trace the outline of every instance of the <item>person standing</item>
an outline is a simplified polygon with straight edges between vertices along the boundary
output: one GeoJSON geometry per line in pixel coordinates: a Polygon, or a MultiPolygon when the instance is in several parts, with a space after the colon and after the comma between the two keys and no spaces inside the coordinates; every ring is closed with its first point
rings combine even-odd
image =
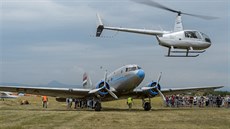
{"type": "Polygon", "coordinates": [[[227,106],[229,109],[230,105],[230,96],[227,97],[227,103],[228,101],[227,106]]]}
{"type": "Polygon", "coordinates": [[[67,109],[71,109],[72,108],[72,104],[73,100],[72,98],[66,98],[67,109]]]}
{"type": "Polygon", "coordinates": [[[194,99],[192,95],[191,97],[190,95],[189,100],[190,107],[193,107],[193,101],[194,99]]]}
{"type": "Polygon", "coordinates": [[[220,95],[216,97],[216,104],[219,109],[221,104],[221,99],[220,95]]]}
{"type": "Polygon", "coordinates": [[[133,101],[132,97],[128,97],[127,102],[127,104],[129,108],[129,110],[131,110],[133,102],[133,101]]]}
{"type": "Polygon", "coordinates": [[[43,108],[47,108],[47,107],[48,103],[47,105],[48,101],[48,97],[46,96],[42,96],[42,98],[43,108]]]}

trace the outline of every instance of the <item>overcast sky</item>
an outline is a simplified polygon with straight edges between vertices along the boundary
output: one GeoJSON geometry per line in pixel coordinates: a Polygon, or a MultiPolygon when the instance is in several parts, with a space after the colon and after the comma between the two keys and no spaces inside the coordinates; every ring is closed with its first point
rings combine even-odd
{"type": "Polygon", "coordinates": [[[96,0],[1,0],[0,17],[0,82],[11,82],[28,84],[32,85],[45,84],[53,80],[68,84],[82,84],[82,75],[85,71],[89,73],[94,83],[103,78],[105,68],[110,72],[126,64],[137,64],[143,68],[146,74],[145,79],[142,84],[157,79],[159,72],[163,72],[161,83],[162,87],[186,87],[197,86],[224,85],[226,89],[230,90],[230,66],[229,62],[230,46],[229,29],[230,7],[229,0],[155,0],[168,7],[189,13],[206,15],[219,17],[219,19],[211,20],[205,20],[187,16],[182,17],[184,29],[191,29],[200,30],[211,37],[212,45],[206,52],[195,58],[168,58],[163,56],[167,53],[167,49],[159,46],[155,36],[150,36],[118,32],[103,31],[103,38],[96,38],[95,35],[97,20],[96,13],[98,12],[102,17],[105,25],[124,27],[154,29],[173,30],[176,14],[144,5],[138,4],[129,0],[96,0]],[[99,69],[102,65],[103,69],[99,69]]]}

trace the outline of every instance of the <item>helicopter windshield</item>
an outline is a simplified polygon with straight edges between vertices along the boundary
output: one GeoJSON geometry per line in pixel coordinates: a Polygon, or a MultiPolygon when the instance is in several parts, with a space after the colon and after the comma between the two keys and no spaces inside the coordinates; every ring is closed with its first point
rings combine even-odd
{"type": "Polygon", "coordinates": [[[202,36],[205,41],[211,43],[211,41],[209,37],[205,34],[201,32],[200,32],[202,36]]]}
{"type": "Polygon", "coordinates": [[[185,31],[184,34],[185,32],[185,37],[188,38],[194,38],[201,39],[201,38],[200,34],[196,31],[185,31]]]}

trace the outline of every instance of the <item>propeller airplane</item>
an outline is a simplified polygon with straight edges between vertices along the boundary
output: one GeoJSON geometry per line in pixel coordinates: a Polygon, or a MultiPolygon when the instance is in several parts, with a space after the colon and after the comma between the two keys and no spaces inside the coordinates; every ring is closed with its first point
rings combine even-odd
{"type": "Polygon", "coordinates": [[[0,86],[0,90],[5,91],[33,94],[39,95],[43,95],[56,97],[56,100],[60,102],[65,102],[67,98],[71,98],[80,100],[85,103],[92,102],[91,108],[96,111],[100,111],[102,107],[100,102],[107,101],[112,101],[120,99],[126,99],[131,96],[134,99],[142,99],[143,107],[145,111],[151,110],[151,98],[156,97],[154,96],[160,95],[164,103],[166,103],[166,99],[165,99],[164,95],[171,94],[186,93],[190,93],[200,91],[208,91],[224,87],[222,86],[215,86],[195,87],[173,88],[169,88],[162,89],[160,85],[161,73],[156,81],[152,81],[146,84],[140,86],[140,83],[144,80],[145,74],[144,70],[136,64],[129,64],[131,65],[126,65],[119,68],[107,75],[107,70],[105,73],[104,79],[100,80],[94,85],[93,85],[89,75],[85,73],[83,76],[83,83],[82,88],[66,88],[44,87],[10,86],[0,86]]]}

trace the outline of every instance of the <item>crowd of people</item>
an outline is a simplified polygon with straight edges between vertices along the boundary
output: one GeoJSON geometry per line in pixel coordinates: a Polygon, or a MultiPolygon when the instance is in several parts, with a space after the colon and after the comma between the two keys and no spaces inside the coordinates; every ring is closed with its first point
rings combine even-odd
{"type": "MultiPolygon", "coordinates": [[[[224,97],[219,95],[217,96],[213,95],[201,96],[197,96],[179,95],[167,95],[169,96],[165,96],[166,102],[166,106],[169,107],[223,107],[230,108],[230,95],[228,95],[224,97]]],[[[96,101],[90,100],[85,100],[69,98],[66,98],[67,109],[71,109],[74,102],[74,109],[79,108],[94,108],[95,102],[96,101]]],[[[46,96],[42,96],[43,108],[47,108],[48,102],[48,97],[46,96]]],[[[130,96],[127,100],[127,104],[130,110],[132,107],[132,105],[133,101],[131,97],[130,96]]]]}
{"type": "Polygon", "coordinates": [[[230,107],[230,96],[226,95],[228,96],[223,97],[219,95],[217,96],[213,95],[201,96],[193,96],[175,95],[169,95],[171,96],[166,96],[166,106],[169,107],[195,107],[193,106],[202,107],[230,107]]]}
{"type": "Polygon", "coordinates": [[[75,106],[73,107],[74,109],[81,108],[94,108],[95,104],[95,103],[96,102],[91,99],[87,100],[77,99],[70,98],[66,98],[67,109],[71,109],[73,104],[75,106]]]}

